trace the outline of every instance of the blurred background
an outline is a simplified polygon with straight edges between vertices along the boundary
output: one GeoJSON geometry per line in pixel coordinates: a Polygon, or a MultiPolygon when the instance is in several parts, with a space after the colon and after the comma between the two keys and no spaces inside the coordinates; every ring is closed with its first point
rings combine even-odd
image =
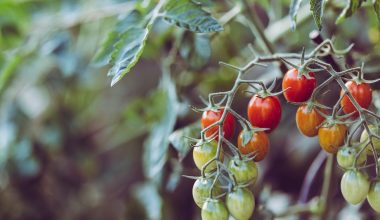
{"type": "MultiPolygon", "coordinates": [[[[269,42],[276,52],[300,52],[304,46],[307,52],[316,47],[308,34],[316,28],[307,3],[302,4],[298,14],[297,30],[292,33],[288,16],[290,0],[272,0],[246,1],[249,7],[229,19],[225,14],[233,11],[234,1],[200,0],[216,19],[227,21],[222,32],[207,34],[196,34],[174,26],[161,19],[156,21],[147,41],[142,57],[133,69],[116,86],[110,87],[111,78],[106,76],[110,66],[100,67],[93,65],[92,59],[107,35],[130,8],[154,5],[157,1],[88,0],[0,0],[0,220],[91,219],[200,219],[200,211],[192,200],[191,189],[194,181],[180,175],[200,175],[189,153],[190,147],[181,138],[184,134],[197,136],[201,114],[191,111],[188,105],[203,106],[199,96],[207,97],[207,93],[228,90],[233,84],[236,74],[217,63],[221,61],[242,66],[254,58],[247,45],[252,44],[258,54],[267,55],[265,48],[240,15],[255,14],[269,42]],[[174,61],[168,71],[163,62],[174,49],[174,61]]],[[[254,190],[258,207],[253,219],[271,219],[273,213],[280,213],[293,203],[308,201],[320,193],[323,177],[323,158],[316,138],[306,138],[299,133],[294,122],[296,106],[288,105],[280,95],[283,108],[282,123],[270,136],[271,143],[269,156],[259,164],[259,181],[254,190]],[[301,196],[303,180],[313,162],[318,169],[308,194],[301,196]]],[[[324,14],[321,35],[324,39],[334,38],[337,48],[344,48],[352,43],[356,44],[350,56],[336,61],[343,69],[345,61],[351,67],[365,62],[365,70],[369,79],[378,78],[380,73],[380,31],[375,12],[365,6],[338,26],[334,21],[346,3],[342,1],[329,1],[324,14]]],[[[348,206],[340,194],[339,185],[341,170],[336,167],[336,175],[331,184],[330,219],[375,219],[366,202],[363,206],[348,206]]],[[[276,63],[264,68],[253,68],[248,77],[271,83],[277,77],[276,92],[280,90],[282,72],[276,63]]],[[[329,91],[321,97],[321,102],[332,106],[338,99],[339,85],[331,84],[329,91]]],[[[233,107],[245,117],[249,96],[242,92],[237,94],[233,107]]],[[[376,92],[373,110],[377,111],[379,99],[376,92]]],[[[318,83],[326,78],[327,74],[318,74],[318,83]]]]}

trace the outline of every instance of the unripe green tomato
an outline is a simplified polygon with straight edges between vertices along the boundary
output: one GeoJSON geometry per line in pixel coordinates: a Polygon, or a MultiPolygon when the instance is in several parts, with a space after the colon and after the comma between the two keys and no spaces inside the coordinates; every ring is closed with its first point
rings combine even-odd
{"type": "Polygon", "coordinates": [[[221,200],[208,198],[205,202],[202,208],[201,214],[202,220],[228,220],[228,216],[229,216],[227,209],[225,205],[221,200]]]}
{"type": "MultiPolygon", "coordinates": [[[[337,155],[337,161],[340,167],[345,168],[345,169],[352,168],[354,164],[356,155],[357,155],[360,150],[360,149],[356,147],[352,147],[344,146],[339,149],[337,155]]],[[[366,162],[367,156],[365,149],[359,156],[357,160],[357,165],[362,165],[366,162]]]]}
{"type": "Polygon", "coordinates": [[[238,158],[235,158],[230,160],[228,164],[228,168],[230,171],[235,177],[237,183],[240,184],[245,184],[251,182],[255,183],[258,175],[258,170],[256,165],[254,161],[250,160],[245,161],[238,158]]]}
{"type": "MultiPolygon", "coordinates": [[[[364,129],[362,133],[360,138],[360,142],[363,143],[367,141],[368,141],[368,133],[366,129],[364,129]]],[[[372,141],[376,150],[379,152],[380,150],[380,139],[373,137],[372,136],[372,141]]],[[[372,125],[368,125],[369,128],[371,132],[373,132],[375,134],[379,134],[379,128],[377,126],[370,124],[372,125]]],[[[367,145],[369,155],[372,152],[371,147],[371,145],[367,145]]]]}
{"type": "Polygon", "coordinates": [[[255,201],[252,192],[245,188],[238,188],[234,190],[227,194],[226,199],[226,203],[228,210],[233,217],[237,220],[247,220],[252,216],[255,206],[255,201]]]}
{"type": "MultiPolygon", "coordinates": [[[[202,208],[202,207],[204,203],[209,197],[209,193],[210,191],[214,180],[211,178],[203,178],[201,177],[196,180],[193,186],[192,191],[193,198],[198,207],[202,208]]],[[[213,189],[213,196],[217,196],[223,193],[222,189],[220,188],[218,184],[216,184],[213,189]]]]}
{"type": "MultiPolygon", "coordinates": [[[[205,164],[216,156],[218,142],[213,140],[214,141],[208,142],[210,143],[205,143],[197,147],[194,147],[193,152],[193,157],[195,164],[196,165],[198,169],[202,170],[202,168],[205,164]]],[[[207,167],[205,171],[208,172],[212,171],[212,170],[216,169],[217,164],[216,161],[212,161],[207,167]]],[[[221,152],[222,158],[220,159],[223,159],[223,152],[221,152]]]]}
{"type": "Polygon", "coordinates": [[[370,185],[369,182],[367,174],[364,173],[360,171],[353,170],[349,170],[344,173],[344,174],[341,181],[341,191],[343,196],[347,202],[354,205],[358,204],[365,200],[366,197],[368,193],[370,185]]]}
{"type": "Polygon", "coordinates": [[[376,180],[371,183],[370,189],[367,196],[367,199],[370,205],[375,211],[380,213],[380,180],[376,180]]]}

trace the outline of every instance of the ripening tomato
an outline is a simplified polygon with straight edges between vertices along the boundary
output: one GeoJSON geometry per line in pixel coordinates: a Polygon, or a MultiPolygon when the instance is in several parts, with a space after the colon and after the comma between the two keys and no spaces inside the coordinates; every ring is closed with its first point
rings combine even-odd
{"type": "Polygon", "coordinates": [[[226,202],[227,208],[231,215],[232,216],[237,220],[248,220],[252,216],[255,206],[255,201],[252,192],[245,188],[238,188],[228,193],[226,197],[226,202]]]}
{"type": "MultiPolygon", "coordinates": [[[[211,125],[220,120],[224,111],[224,108],[223,108],[216,111],[212,110],[210,110],[203,112],[201,122],[202,129],[203,129],[211,125]]],[[[223,123],[223,136],[227,139],[231,139],[233,135],[235,127],[235,123],[234,118],[232,114],[228,112],[223,123]]],[[[219,129],[218,126],[215,126],[206,131],[206,136],[212,136],[216,133],[217,133],[219,129]]],[[[218,136],[216,136],[215,140],[218,140],[218,136]]]]}
{"type": "MultiPolygon", "coordinates": [[[[376,138],[377,137],[372,137],[371,139],[373,144],[376,150],[376,151],[380,152],[380,139],[376,138]]],[[[369,137],[368,133],[366,129],[364,129],[360,137],[360,142],[365,143],[368,141],[368,137],[369,137]]],[[[371,124],[368,126],[371,132],[378,135],[380,134],[379,127],[371,124]]],[[[368,145],[367,146],[367,152],[370,154],[372,154],[372,149],[370,144],[368,145]]]]}
{"type": "Polygon", "coordinates": [[[298,128],[300,132],[306,136],[311,137],[315,137],[318,133],[318,129],[317,127],[324,121],[324,117],[321,115],[313,108],[309,110],[307,106],[303,105],[298,108],[296,115],[296,123],[298,128]]]}
{"type": "Polygon", "coordinates": [[[344,174],[341,180],[341,191],[343,196],[347,202],[354,205],[358,204],[365,200],[367,196],[370,186],[368,178],[368,176],[364,173],[360,171],[354,170],[349,170],[344,173],[344,174]]]}
{"type": "MultiPolygon", "coordinates": [[[[202,170],[202,168],[205,164],[216,156],[217,150],[217,145],[218,145],[217,141],[213,140],[212,141],[193,148],[193,159],[198,169],[202,170]]],[[[207,172],[211,171],[215,169],[217,165],[215,161],[212,161],[207,167],[205,171],[207,172]]],[[[223,150],[221,153],[221,160],[223,160],[223,150]]]]}
{"type": "Polygon", "coordinates": [[[202,208],[201,214],[202,220],[227,220],[229,215],[226,207],[224,203],[221,201],[217,199],[214,199],[208,198],[203,205],[202,208]]]}
{"type": "Polygon", "coordinates": [[[367,196],[367,199],[370,205],[375,211],[380,213],[380,180],[377,179],[371,183],[370,189],[367,196]]]}
{"type": "MultiPolygon", "coordinates": [[[[345,84],[349,91],[357,102],[361,107],[366,109],[370,106],[372,99],[372,90],[369,84],[365,83],[358,83],[354,81],[349,81],[345,84]]],[[[344,113],[348,114],[353,112],[357,112],[353,116],[358,116],[357,110],[349,99],[349,98],[346,94],[342,99],[340,103],[343,109],[344,113]]],[[[341,95],[343,95],[345,91],[341,90],[341,95]]]]}
{"type": "Polygon", "coordinates": [[[294,68],[291,68],[285,75],[283,79],[282,86],[283,91],[284,89],[284,96],[287,101],[292,102],[304,102],[308,100],[312,94],[316,86],[316,81],[315,76],[313,72],[309,72],[310,79],[306,78],[307,77],[303,75],[300,77],[298,77],[298,70],[294,68]]]}
{"type": "MultiPolygon", "coordinates": [[[[352,147],[344,146],[339,149],[337,153],[337,161],[340,167],[345,168],[345,169],[352,168],[354,164],[356,155],[359,153],[360,149],[359,147],[352,147]]],[[[367,158],[367,155],[365,151],[362,151],[358,157],[357,161],[357,165],[362,165],[366,162],[367,158]]]]}
{"type": "Polygon", "coordinates": [[[238,184],[246,184],[250,182],[254,184],[257,178],[258,174],[258,170],[256,164],[251,160],[241,160],[238,158],[234,158],[229,161],[228,166],[228,170],[234,175],[235,179],[238,184]]]}
{"type": "MultiPolygon", "coordinates": [[[[205,178],[199,177],[195,182],[193,186],[192,191],[193,198],[198,207],[202,208],[202,207],[204,203],[209,197],[209,195],[214,179],[210,178],[205,178]]],[[[222,194],[223,192],[221,188],[220,189],[219,184],[216,184],[213,189],[213,196],[217,196],[222,194]]]]}
{"type": "Polygon", "coordinates": [[[281,106],[278,97],[274,96],[268,96],[263,98],[257,95],[254,95],[249,102],[247,110],[248,118],[252,125],[257,127],[264,128],[270,128],[265,132],[269,133],[275,129],[278,125],[281,119],[281,106]]]}
{"type": "Polygon", "coordinates": [[[336,124],[326,127],[320,127],[318,131],[319,142],[322,149],[329,153],[335,154],[338,150],[344,143],[345,137],[346,137],[347,129],[346,125],[342,124],[336,124]]]}
{"type": "Polygon", "coordinates": [[[238,147],[239,149],[242,154],[247,154],[254,153],[255,156],[253,160],[256,162],[263,160],[267,154],[269,149],[269,139],[266,133],[262,131],[258,131],[254,133],[246,145],[244,145],[243,137],[244,135],[244,131],[241,131],[238,137],[238,147]]]}

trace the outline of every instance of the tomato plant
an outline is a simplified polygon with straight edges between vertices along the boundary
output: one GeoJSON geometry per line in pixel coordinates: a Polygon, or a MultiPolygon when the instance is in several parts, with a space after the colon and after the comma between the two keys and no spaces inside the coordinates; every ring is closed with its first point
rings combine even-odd
{"type": "Polygon", "coordinates": [[[368,178],[368,176],[364,173],[360,171],[354,170],[349,170],[344,173],[344,174],[341,181],[341,191],[343,196],[347,202],[354,205],[358,204],[365,200],[367,196],[369,190],[370,184],[368,178]]]}
{"type": "Polygon", "coordinates": [[[355,146],[347,147],[349,146],[344,146],[339,149],[337,153],[337,161],[340,167],[347,169],[351,168],[356,164],[354,164],[356,156],[358,155],[357,164],[358,165],[362,165],[366,162],[367,158],[367,155],[365,151],[364,151],[359,154],[359,153],[361,149],[359,147],[355,146]]]}
{"type": "Polygon", "coordinates": [[[258,176],[258,169],[255,163],[251,160],[245,160],[239,159],[238,157],[230,160],[228,164],[228,168],[230,172],[234,175],[235,179],[238,184],[246,184],[250,182],[254,182],[252,183],[254,184],[258,176]]]}
{"type": "Polygon", "coordinates": [[[377,212],[380,212],[380,180],[376,179],[378,180],[371,181],[373,182],[371,183],[367,198],[368,202],[373,209],[377,212]]]}
{"type": "Polygon", "coordinates": [[[308,100],[313,92],[316,86],[316,82],[315,75],[313,72],[309,72],[307,76],[303,75],[299,77],[298,74],[298,70],[294,68],[293,68],[289,70],[288,70],[283,78],[282,87],[284,94],[285,99],[290,102],[304,102],[308,100]]]}
{"type": "Polygon", "coordinates": [[[226,207],[222,201],[215,199],[207,199],[204,204],[201,212],[202,220],[227,220],[229,215],[226,207]]]}
{"type": "Polygon", "coordinates": [[[226,205],[230,214],[236,219],[239,220],[248,219],[252,216],[255,206],[255,201],[252,192],[247,189],[243,188],[237,188],[228,193],[226,197],[226,205]]]}
{"type": "Polygon", "coordinates": [[[245,144],[245,132],[241,131],[238,137],[238,147],[241,153],[246,154],[253,154],[254,156],[253,160],[257,162],[263,160],[266,156],[268,154],[269,148],[269,139],[266,134],[265,132],[261,131],[254,132],[245,144]]]}
{"type": "Polygon", "coordinates": [[[327,125],[326,127],[320,127],[318,131],[318,133],[319,143],[323,150],[324,150],[329,153],[335,154],[338,150],[344,143],[344,141],[346,137],[347,131],[347,127],[343,124],[335,124],[331,125],[327,125]]]}
{"type": "Polygon", "coordinates": [[[298,128],[300,132],[306,136],[311,137],[318,135],[318,126],[324,121],[324,117],[318,113],[316,109],[314,108],[309,109],[307,105],[303,105],[298,108],[298,109],[296,113],[296,123],[298,128]]]}
{"type": "Polygon", "coordinates": [[[257,95],[254,95],[249,102],[247,112],[248,118],[252,125],[256,127],[265,128],[270,128],[266,132],[270,133],[272,131],[277,127],[281,119],[281,111],[282,113],[280,102],[277,96],[273,96],[261,97],[257,95]]]}
{"type": "MultiPolygon", "coordinates": [[[[362,83],[354,81],[348,81],[345,85],[350,93],[351,93],[353,97],[361,107],[367,109],[370,105],[372,101],[372,90],[369,84],[366,83],[362,83]]],[[[348,114],[356,111],[355,116],[357,116],[357,110],[350,100],[348,96],[346,95],[345,94],[340,103],[342,107],[344,112],[348,114]]],[[[344,93],[342,89],[341,93],[341,97],[344,93]]]]}
{"type": "MultiPolygon", "coordinates": [[[[192,191],[193,198],[198,207],[202,208],[202,207],[205,202],[209,197],[209,194],[212,187],[213,181],[213,180],[214,179],[205,177],[206,178],[200,177],[195,182],[193,186],[192,191]]],[[[213,196],[218,196],[223,193],[222,192],[221,188],[220,188],[217,183],[216,187],[213,188],[213,196]]]]}
{"type": "MultiPolygon", "coordinates": [[[[212,141],[208,143],[203,143],[199,146],[194,147],[193,152],[193,159],[195,164],[198,168],[198,169],[202,170],[203,166],[208,162],[218,156],[217,153],[217,144],[219,144],[215,141],[212,141]]],[[[206,171],[208,172],[214,170],[216,167],[216,161],[213,161],[207,166],[206,171]]],[[[223,158],[223,152],[221,152],[221,158],[223,158]]]]}
{"type": "MultiPolygon", "coordinates": [[[[365,128],[361,134],[360,138],[360,142],[365,143],[367,142],[369,137],[368,133],[366,129],[365,128]]],[[[377,151],[380,151],[380,139],[376,138],[377,137],[372,137],[371,140],[374,147],[377,151]]],[[[373,134],[379,135],[379,128],[377,126],[370,124],[368,126],[371,132],[373,132],[373,134]]],[[[369,154],[372,154],[372,150],[370,145],[367,146],[369,154]]]]}
{"type": "MultiPolygon", "coordinates": [[[[224,108],[222,108],[218,110],[211,110],[205,111],[202,115],[201,124],[202,128],[205,128],[219,121],[221,118],[224,111],[224,108]]],[[[235,127],[234,117],[231,113],[227,113],[227,114],[224,121],[223,122],[223,136],[227,139],[231,139],[233,135],[235,127]]],[[[215,126],[206,131],[206,136],[212,136],[218,133],[218,126],[215,126]]],[[[215,139],[218,140],[218,134],[215,139]]]]}

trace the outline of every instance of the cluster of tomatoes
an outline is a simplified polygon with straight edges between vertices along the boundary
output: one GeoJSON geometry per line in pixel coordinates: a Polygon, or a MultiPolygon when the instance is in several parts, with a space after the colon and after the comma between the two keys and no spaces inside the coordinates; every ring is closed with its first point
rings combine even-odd
{"type": "MultiPolygon", "coordinates": [[[[227,111],[222,123],[222,138],[218,137],[220,127],[218,123],[224,114],[225,109],[221,107],[215,107],[203,112],[201,124],[207,138],[212,136],[214,140],[197,143],[193,150],[193,158],[196,165],[202,171],[202,176],[195,181],[193,188],[193,196],[196,203],[202,210],[202,220],[221,219],[228,219],[229,214],[236,219],[249,219],[255,209],[255,201],[252,192],[247,188],[250,184],[254,184],[258,175],[258,170],[255,163],[264,159],[269,149],[269,139],[267,135],[277,127],[281,119],[281,105],[277,96],[263,89],[253,96],[248,104],[247,115],[251,126],[246,127],[238,134],[236,154],[224,165],[224,154],[222,146],[218,152],[218,144],[225,145],[232,138],[235,128],[235,120],[233,114],[227,111]],[[220,172],[220,168],[228,173],[234,184],[228,187],[228,191],[225,194],[220,182],[215,174],[220,172]],[[225,203],[220,199],[226,194],[225,203]]],[[[293,68],[285,74],[282,85],[283,95],[288,102],[300,104],[296,114],[296,121],[299,131],[306,136],[313,137],[318,135],[321,148],[327,152],[333,154],[337,153],[337,159],[340,166],[347,170],[342,179],[341,186],[343,196],[349,203],[356,204],[364,200],[368,196],[368,201],[376,211],[380,211],[380,179],[370,184],[367,175],[355,168],[366,161],[367,154],[372,153],[371,149],[364,151],[358,146],[345,146],[348,129],[345,119],[359,116],[358,112],[346,93],[342,90],[340,105],[347,117],[329,116],[326,108],[316,103],[313,96],[317,83],[313,72],[299,74],[297,69],[293,68]],[[362,153],[357,158],[358,152],[362,153]]],[[[368,108],[372,100],[372,90],[367,83],[354,79],[346,82],[346,87],[352,96],[362,108],[368,108]]],[[[364,131],[361,138],[362,144],[368,140],[368,134],[364,131]]],[[[374,143],[380,151],[380,140],[374,143]]],[[[371,130],[377,127],[371,126],[371,130]]]]}

